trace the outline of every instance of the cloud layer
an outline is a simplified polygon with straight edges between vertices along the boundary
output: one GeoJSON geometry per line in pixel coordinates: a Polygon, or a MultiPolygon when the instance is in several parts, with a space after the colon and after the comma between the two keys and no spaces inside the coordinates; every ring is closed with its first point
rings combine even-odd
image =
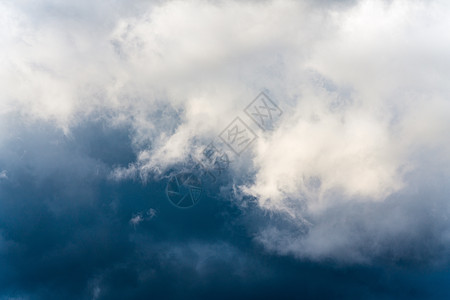
{"type": "MultiPolygon", "coordinates": [[[[76,135],[76,130],[89,122],[104,122],[106,127],[120,130],[126,128],[130,138],[122,150],[134,153],[125,160],[101,149],[80,149],[89,156],[87,160],[61,156],[55,161],[67,163],[67,168],[120,183],[137,177],[148,183],[165,176],[171,167],[181,163],[211,141],[221,142],[216,136],[238,115],[258,133],[258,139],[242,157],[234,157],[221,195],[229,195],[233,205],[246,212],[241,222],[252,231],[254,241],[273,253],[318,261],[329,259],[342,263],[408,262],[434,264],[444,263],[450,247],[448,188],[450,156],[450,88],[447,81],[450,75],[449,4],[444,1],[365,1],[330,3],[286,1],[174,1],[146,3],[138,1],[101,3],[43,1],[32,4],[19,1],[0,4],[1,61],[0,84],[1,143],[8,146],[2,150],[2,161],[21,161],[24,154],[16,126],[31,127],[43,122],[69,139],[76,135]],[[242,111],[262,89],[285,111],[275,130],[263,132],[242,111]],[[259,211],[252,220],[250,209],[259,211]]],[[[48,154],[37,151],[32,163],[44,178],[59,168],[54,161],[40,158],[48,154]]],[[[0,166],[0,184],[13,181],[15,164],[0,166]]],[[[57,204],[48,199],[54,213],[76,204],[57,204]]],[[[192,246],[199,251],[216,251],[202,246],[192,246]]],[[[224,246],[229,254],[236,250],[231,246],[224,246]]]]}

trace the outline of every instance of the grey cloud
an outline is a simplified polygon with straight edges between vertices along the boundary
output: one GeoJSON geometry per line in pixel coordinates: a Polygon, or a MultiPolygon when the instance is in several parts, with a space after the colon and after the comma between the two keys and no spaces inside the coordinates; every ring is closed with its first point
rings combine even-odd
{"type": "MultiPolygon", "coordinates": [[[[5,57],[0,73],[2,128],[2,141],[8,140],[9,148],[1,150],[8,178],[0,184],[20,184],[26,177],[36,190],[53,182],[56,196],[44,199],[51,209],[44,212],[50,217],[78,205],[90,206],[97,192],[70,185],[71,176],[54,176],[69,170],[74,177],[83,177],[98,183],[110,178],[121,179],[115,184],[127,184],[126,179],[133,178],[151,184],[161,173],[182,162],[198,147],[211,140],[263,89],[268,89],[286,113],[274,132],[260,133],[259,141],[240,159],[236,159],[230,171],[233,177],[223,190],[235,192],[230,199],[243,210],[256,203],[255,209],[282,216],[282,225],[270,223],[255,230],[255,240],[274,253],[315,260],[332,259],[349,263],[365,263],[383,260],[441,261],[448,251],[448,221],[434,211],[447,212],[445,183],[449,161],[448,116],[448,40],[446,36],[448,4],[443,1],[347,2],[343,5],[322,1],[318,4],[289,1],[239,2],[170,1],[147,4],[139,1],[101,3],[44,1],[36,3],[1,4],[4,47],[0,50],[5,57]],[[59,138],[29,134],[26,142],[9,120],[16,118],[27,124],[43,123],[59,138]],[[126,130],[92,135],[86,132],[71,145],[70,140],[87,120],[102,120],[110,127],[126,130]],[[59,201],[74,195],[81,197],[77,204],[59,201]],[[73,153],[66,149],[70,145],[79,149],[73,153]],[[124,145],[113,142],[116,134],[124,145]],[[104,136],[100,146],[94,142],[104,136]]],[[[123,212],[128,231],[130,216],[149,207],[123,212]]],[[[11,220],[10,229],[18,225],[11,220]]]]}

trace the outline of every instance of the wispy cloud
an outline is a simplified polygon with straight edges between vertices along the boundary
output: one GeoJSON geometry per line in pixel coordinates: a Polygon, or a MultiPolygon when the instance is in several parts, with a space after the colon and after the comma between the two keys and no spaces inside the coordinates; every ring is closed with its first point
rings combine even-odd
{"type": "MultiPolygon", "coordinates": [[[[394,252],[400,258],[411,245],[423,238],[420,234],[412,235],[409,231],[427,227],[437,236],[435,244],[448,249],[450,244],[445,238],[450,224],[441,216],[436,218],[431,211],[447,211],[449,207],[443,199],[448,193],[444,186],[435,186],[429,200],[420,195],[429,189],[429,178],[447,180],[450,160],[449,85],[450,40],[447,33],[449,6],[445,1],[351,1],[344,5],[326,5],[295,1],[236,2],[174,1],[145,4],[135,1],[127,8],[105,4],[87,5],[73,3],[70,9],[49,1],[43,1],[54,10],[45,10],[37,3],[32,10],[24,2],[1,4],[2,65],[0,69],[1,116],[18,114],[25,121],[47,119],[70,136],[70,130],[87,119],[104,119],[112,126],[132,126],[131,137],[137,160],[128,166],[118,167],[109,175],[116,179],[137,178],[147,179],[186,159],[198,145],[215,138],[236,115],[243,115],[243,108],[263,89],[269,90],[285,113],[274,131],[259,134],[259,138],[244,159],[236,160],[231,170],[241,192],[256,199],[261,209],[276,213],[280,212],[298,228],[306,226],[308,230],[298,236],[293,228],[262,227],[255,239],[271,251],[316,259],[327,257],[348,261],[364,261],[394,252]],[[392,246],[391,240],[406,238],[410,244],[392,246]],[[429,217],[415,222],[423,210],[430,212],[429,217]]],[[[129,222],[135,226],[146,217],[137,213],[129,222]]]]}

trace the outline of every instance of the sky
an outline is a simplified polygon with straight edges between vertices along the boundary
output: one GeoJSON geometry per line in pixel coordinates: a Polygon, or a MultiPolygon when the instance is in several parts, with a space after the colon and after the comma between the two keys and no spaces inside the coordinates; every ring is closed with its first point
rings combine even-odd
{"type": "Polygon", "coordinates": [[[114,0],[108,1],[0,0],[0,300],[93,299],[450,299],[450,133],[450,34],[450,2],[442,0],[228,1],[212,0],[172,1],[114,0]]]}

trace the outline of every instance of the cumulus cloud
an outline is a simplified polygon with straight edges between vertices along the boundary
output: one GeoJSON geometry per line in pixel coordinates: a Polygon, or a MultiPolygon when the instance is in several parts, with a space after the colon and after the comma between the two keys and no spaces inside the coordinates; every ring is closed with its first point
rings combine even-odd
{"type": "MultiPolygon", "coordinates": [[[[259,229],[254,238],[271,251],[316,259],[329,258],[361,262],[395,253],[394,257],[425,255],[419,242],[425,232],[433,231],[433,245],[447,249],[448,222],[441,216],[435,218],[431,211],[447,211],[445,184],[430,188],[430,177],[441,183],[448,179],[449,153],[449,86],[450,42],[447,34],[449,6],[445,1],[364,1],[339,4],[287,1],[240,2],[234,1],[177,1],[146,3],[135,1],[128,6],[120,2],[87,6],[85,2],[71,5],[45,1],[41,3],[53,9],[45,10],[36,3],[33,11],[22,2],[0,4],[2,36],[0,79],[2,117],[17,115],[26,123],[33,119],[51,121],[69,137],[72,129],[87,119],[104,119],[112,126],[130,126],[136,162],[112,170],[110,177],[121,180],[139,177],[146,180],[185,160],[200,146],[214,140],[235,116],[241,116],[250,126],[254,126],[242,110],[262,90],[266,90],[285,112],[274,131],[264,132],[254,127],[259,138],[243,157],[235,159],[231,167],[236,194],[255,198],[260,209],[283,214],[295,227],[282,228],[272,223],[259,229]],[[404,238],[409,243],[392,245],[392,241],[404,238]],[[417,221],[423,210],[430,210],[430,215],[417,221]],[[71,14],[59,14],[58,8],[71,14]]],[[[136,215],[129,222],[138,224],[143,217],[136,215]]]]}
{"type": "Polygon", "coordinates": [[[448,173],[441,170],[448,168],[450,139],[445,131],[449,126],[448,86],[443,79],[447,77],[448,49],[450,42],[442,30],[449,24],[443,13],[450,8],[444,3],[405,2],[399,1],[388,3],[362,1],[354,7],[336,16],[339,20],[340,27],[333,36],[318,43],[306,65],[320,75],[317,84],[303,88],[304,98],[299,103],[295,111],[269,139],[261,139],[255,153],[257,171],[254,184],[244,187],[248,193],[257,197],[261,206],[287,212],[295,218],[302,215],[314,224],[305,238],[270,228],[263,230],[258,239],[273,250],[314,258],[336,257],[359,261],[387,254],[397,258],[409,251],[420,257],[425,237],[420,232],[427,228],[440,237],[431,242],[434,246],[445,244],[446,230],[429,227],[449,226],[445,218],[425,219],[422,214],[436,204],[447,212],[448,206],[441,200],[448,196],[444,186],[436,185],[434,191],[428,190],[429,175],[437,182],[448,179],[448,173]],[[399,211],[391,212],[393,203],[402,207],[399,211]],[[394,238],[408,241],[403,245],[393,242],[394,238]],[[418,211],[410,208],[419,205],[424,210],[418,211]],[[425,200],[421,194],[426,192],[430,195],[425,200]],[[423,156],[432,156],[433,164],[423,156]],[[342,88],[349,89],[350,93],[343,93],[342,88]],[[388,202],[374,205],[373,201],[388,202]],[[305,203],[299,209],[298,201],[305,203]]]}

